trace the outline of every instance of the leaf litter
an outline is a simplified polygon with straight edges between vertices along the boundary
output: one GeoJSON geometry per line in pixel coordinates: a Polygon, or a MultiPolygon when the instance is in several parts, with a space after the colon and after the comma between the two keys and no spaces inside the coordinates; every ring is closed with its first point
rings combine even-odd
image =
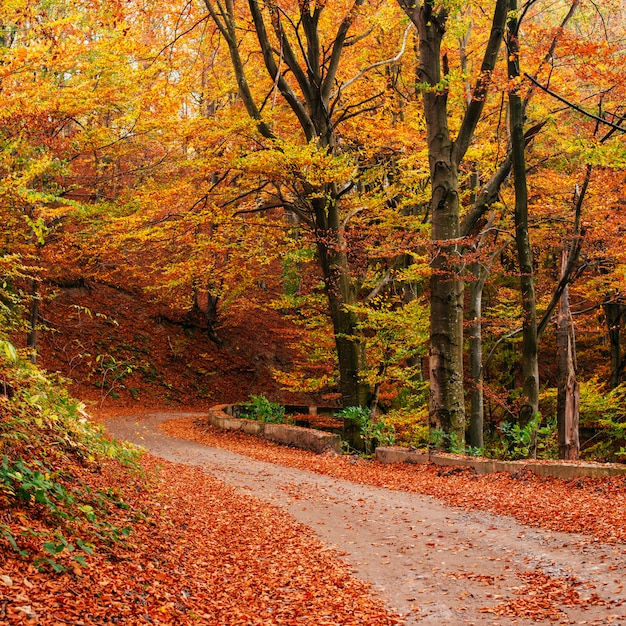
{"type": "Polygon", "coordinates": [[[320,455],[299,449],[291,448],[240,433],[221,431],[197,419],[183,418],[162,423],[159,427],[170,435],[215,447],[228,449],[255,459],[374,486],[433,496],[451,505],[471,509],[478,509],[501,515],[508,515],[525,525],[556,531],[591,535],[595,541],[606,543],[626,543],[626,476],[564,480],[536,475],[529,471],[514,475],[504,472],[480,475],[469,472],[440,473],[440,468],[432,464],[383,464],[375,460],[329,454],[320,455]]]}
{"type": "MultiPolygon", "coordinates": [[[[561,479],[539,476],[529,472],[511,474],[503,472],[479,476],[469,472],[443,472],[435,465],[382,464],[374,460],[328,454],[322,455],[287,447],[233,431],[221,431],[199,419],[185,418],[162,423],[159,427],[170,435],[215,447],[227,449],[258,460],[291,467],[367,485],[432,496],[448,504],[469,510],[476,509],[513,517],[524,525],[555,531],[587,535],[583,540],[595,544],[623,544],[626,540],[626,477],[561,479]]],[[[478,610],[492,615],[494,619],[514,624],[521,620],[566,624],[581,623],[619,623],[622,603],[617,599],[605,601],[572,575],[554,575],[538,568],[517,574],[522,580],[522,586],[513,589],[514,597],[478,610]],[[604,607],[603,621],[571,621],[563,609],[575,607],[583,611],[595,607],[604,607]]],[[[493,584],[494,580],[475,573],[466,573],[468,578],[482,584],[493,584]]]]}
{"type": "MultiPolygon", "coordinates": [[[[350,570],[337,553],[312,537],[310,531],[279,509],[236,491],[197,469],[158,460],[146,454],[141,458],[145,474],[130,474],[113,462],[103,464],[96,473],[83,467],[80,479],[95,489],[120,489],[129,508],[112,512],[112,523],[132,525],[133,532],[123,543],[106,545],[87,558],[87,568],[74,564],[61,574],[39,570],[10,551],[0,552],[0,624],[190,624],[381,625],[403,623],[370,594],[368,585],[351,576],[350,570]]],[[[451,505],[512,516],[529,526],[590,535],[596,543],[622,543],[626,538],[626,481],[620,477],[566,481],[524,473],[522,478],[503,473],[478,476],[462,473],[439,475],[436,466],[384,465],[372,460],[308,453],[237,433],[225,433],[192,419],[178,419],[161,425],[171,435],[244,454],[252,458],[376,486],[434,496],[451,505]]],[[[538,570],[519,574],[523,581],[514,599],[481,609],[500,622],[515,624],[517,619],[569,623],[561,607],[599,605],[604,601],[572,577],[553,576],[538,570]]],[[[17,529],[29,511],[0,512],[0,522],[10,522],[17,529]]],[[[607,614],[605,624],[619,618],[607,614]]]]}
{"type": "Polygon", "coordinates": [[[81,478],[95,488],[114,487],[123,491],[128,509],[113,512],[118,524],[130,524],[133,532],[126,541],[102,547],[88,558],[88,567],[68,566],[66,572],[38,571],[31,563],[9,551],[0,551],[0,624],[82,625],[115,624],[297,625],[394,625],[402,622],[369,594],[369,585],[351,576],[350,568],[289,515],[250,496],[242,495],[200,470],[166,462],[144,455],[141,462],[146,476],[150,477],[148,489],[142,474],[131,476],[113,463],[105,464],[96,475],[84,471],[81,478]]]}

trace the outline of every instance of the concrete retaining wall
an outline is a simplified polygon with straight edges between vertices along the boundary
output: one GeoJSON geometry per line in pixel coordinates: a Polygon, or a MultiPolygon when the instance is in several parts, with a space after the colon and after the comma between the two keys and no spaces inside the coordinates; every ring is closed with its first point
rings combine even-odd
{"type": "Polygon", "coordinates": [[[376,459],[383,463],[433,463],[440,466],[463,467],[472,468],[478,475],[493,472],[503,472],[516,473],[522,470],[529,470],[538,475],[555,477],[565,479],[584,477],[602,477],[618,475],[626,476],[626,466],[563,461],[555,462],[545,462],[529,460],[511,461],[504,461],[431,453],[423,451],[397,447],[377,447],[376,452],[376,459]]]}
{"type": "MultiPolygon", "coordinates": [[[[618,464],[600,464],[580,462],[552,462],[527,460],[513,461],[503,461],[434,453],[424,450],[419,450],[397,447],[376,447],[376,459],[383,463],[398,463],[421,464],[432,463],[439,466],[460,467],[467,467],[479,474],[498,472],[517,473],[525,469],[539,475],[567,479],[582,477],[602,477],[619,475],[626,476],[626,467],[618,464]]],[[[226,430],[236,430],[283,444],[319,453],[331,451],[341,455],[341,439],[339,435],[313,429],[283,424],[268,423],[242,418],[232,417],[232,405],[219,405],[209,409],[208,420],[211,425],[226,430]]]]}
{"type": "Polygon", "coordinates": [[[275,442],[319,453],[331,451],[341,455],[341,439],[339,435],[312,429],[283,424],[275,424],[242,418],[238,418],[228,415],[229,405],[219,405],[209,409],[208,420],[211,425],[226,430],[238,430],[248,434],[262,437],[275,442]]]}

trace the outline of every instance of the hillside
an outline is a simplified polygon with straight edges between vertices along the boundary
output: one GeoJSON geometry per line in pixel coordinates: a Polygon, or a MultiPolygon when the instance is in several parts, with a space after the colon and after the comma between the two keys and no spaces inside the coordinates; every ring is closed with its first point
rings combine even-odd
{"type": "Polygon", "coordinates": [[[199,470],[159,460],[107,439],[57,383],[46,379],[37,368],[20,357],[9,343],[1,342],[0,367],[3,382],[0,401],[0,624],[137,624],[267,624],[312,623],[320,615],[328,616],[328,623],[389,625],[397,622],[378,601],[371,598],[366,585],[350,576],[349,568],[284,512],[241,493],[199,470]]]}
{"type": "Polygon", "coordinates": [[[121,407],[202,408],[216,403],[240,401],[259,393],[283,402],[305,402],[309,399],[282,391],[272,376],[273,368],[287,368],[298,356],[290,345],[299,331],[276,312],[257,304],[264,295],[260,288],[249,298],[236,301],[219,322],[218,335],[222,343],[219,347],[209,337],[201,316],[192,317],[153,303],[143,294],[92,282],[81,282],[78,286],[54,287],[41,302],[40,313],[45,329],[39,333],[39,365],[50,371],[57,371],[71,380],[70,391],[94,407],[121,407]]]}

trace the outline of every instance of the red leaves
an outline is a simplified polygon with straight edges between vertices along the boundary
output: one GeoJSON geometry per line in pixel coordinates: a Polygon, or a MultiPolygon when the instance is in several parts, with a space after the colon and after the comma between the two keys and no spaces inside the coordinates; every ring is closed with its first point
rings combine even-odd
{"type": "Polygon", "coordinates": [[[367,585],[351,577],[349,568],[333,552],[315,540],[287,514],[256,499],[240,494],[199,470],[162,462],[148,457],[143,460],[148,473],[157,477],[147,489],[141,478],[105,471],[103,476],[91,478],[94,483],[101,482],[125,491],[124,498],[131,508],[123,513],[131,516],[133,530],[128,544],[103,547],[88,559],[89,569],[57,575],[42,573],[10,555],[2,555],[0,563],[0,623],[53,625],[65,623],[84,624],[123,623],[253,625],[337,624],[348,625],[372,624],[383,626],[400,623],[381,604],[370,597],[367,585]]]}
{"type": "Polygon", "coordinates": [[[559,607],[577,606],[583,609],[588,608],[593,605],[600,606],[607,606],[595,593],[583,598],[580,591],[581,583],[573,577],[552,577],[538,570],[531,572],[526,572],[518,575],[525,581],[523,586],[516,591],[517,599],[499,604],[494,607],[479,609],[484,613],[493,613],[499,616],[529,618],[535,621],[549,620],[554,621],[568,618],[559,607]]]}
{"type": "Polygon", "coordinates": [[[596,540],[610,543],[626,541],[626,480],[622,477],[587,479],[571,481],[542,477],[529,473],[520,481],[505,473],[476,476],[463,473],[439,476],[439,469],[433,465],[384,465],[374,461],[355,460],[351,457],[324,456],[271,444],[245,435],[226,433],[198,424],[189,419],[165,423],[161,427],[171,435],[217,447],[227,448],[257,459],[302,469],[367,484],[435,496],[450,504],[472,509],[476,508],[514,517],[524,524],[555,530],[592,535],[596,540]]]}

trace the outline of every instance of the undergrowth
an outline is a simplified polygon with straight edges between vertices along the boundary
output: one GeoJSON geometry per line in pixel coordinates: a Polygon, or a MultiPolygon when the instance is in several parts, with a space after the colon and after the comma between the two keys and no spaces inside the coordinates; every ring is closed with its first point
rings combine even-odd
{"type": "Polygon", "coordinates": [[[88,555],[122,540],[130,534],[130,525],[118,523],[124,517],[110,514],[129,508],[119,493],[109,489],[98,490],[89,485],[89,477],[102,472],[102,464],[111,461],[131,469],[136,467],[138,452],[134,447],[107,439],[101,428],[94,425],[88,418],[81,403],[68,395],[62,380],[44,373],[20,354],[7,340],[0,342],[0,543],[24,559],[32,561],[36,567],[61,572],[78,565],[86,567],[88,555]]]}
{"type": "Polygon", "coordinates": [[[271,423],[285,423],[286,419],[284,406],[274,402],[269,401],[265,396],[259,395],[252,395],[250,401],[242,405],[240,416],[244,418],[271,423]]]}

